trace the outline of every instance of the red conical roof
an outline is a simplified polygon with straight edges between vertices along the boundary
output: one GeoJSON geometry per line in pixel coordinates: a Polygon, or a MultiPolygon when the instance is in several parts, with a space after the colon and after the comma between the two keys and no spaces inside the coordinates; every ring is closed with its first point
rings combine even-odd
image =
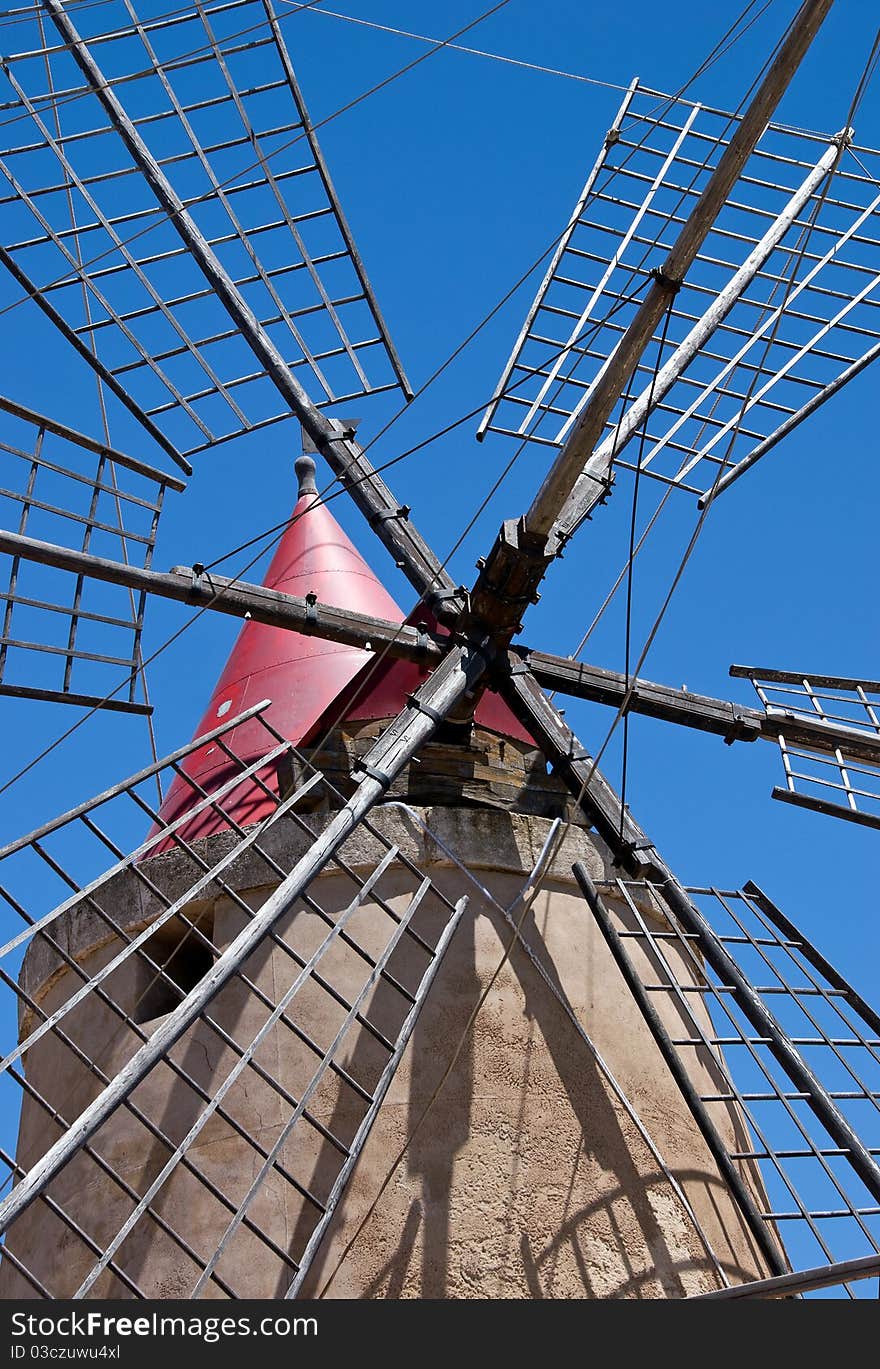
{"type": "MultiPolygon", "coordinates": [[[[264,699],[272,700],[263,715],[288,742],[311,744],[341,721],[361,721],[394,717],[430,672],[427,666],[405,660],[379,659],[364,650],[249,620],[241,630],[195,735],[195,739],[264,699]]],[[[299,498],[265,578],[265,587],[301,597],[314,593],[320,602],[401,623],[403,614],[323,504],[316,502],[313,461],[303,456],[295,463],[300,480],[299,498]]],[[[193,751],[180,766],[184,773],[210,794],[232,777],[238,769],[215,741],[193,751]]],[[[221,800],[224,813],[242,826],[253,825],[273,811],[274,802],[254,779],[245,779],[221,800]]],[[[499,695],[486,691],[475,712],[477,724],[533,746],[535,742],[499,695]]],[[[247,767],[272,749],[272,738],[256,717],[231,730],[222,740],[247,767]]],[[[158,814],[162,826],[177,820],[200,801],[196,790],[177,775],[158,814]]],[[[225,819],[208,807],[181,826],[178,835],[189,842],[229,828],[225,819]]],[[[418,604],[407,621],[425,623],[429,630],[443,632],[424,604],[418,604]]],[[[274,763],[261,776],[273,793],[278,791],[274,763]]],[[[174,845],[169,836],[149,852],[156,855],[174,845]]]]}
{"type": "MultiPolygon", "coordinates": [[[[196,738],[265,698],[273,700],[264,715],[284,738],[298,744],[334,699],[372,657],[364,650],[249,620],[242,628],[197,730],[196,738]]],[[[317,594],[318,601],[399,622],[402,612],[346,536],[326,505],[315,503],[314,463],[307,457],[296,461],[301,491],[290,524],[281,539],[264,581],[266,587],[293,595],[317,594]]],[[[181,769],[209,791],[234,773],[232,764],[215,742],[188,755],[181,769]]],[[[245,781],[222,805],[242,826],[260,821],[274,806],[253,781],[245,781]]],[[[248,765],[271,749],[271,738],[256,718],[236,728],[223,740],[248,765]]],[[[162,804],[159,817],[163,824],[173,821],[199,800],[193,788],[177,776],[162,804]]],[[[195,840],[221,830],[226,824],[208,808],[179,831],[186,840],[195,840]]]]}

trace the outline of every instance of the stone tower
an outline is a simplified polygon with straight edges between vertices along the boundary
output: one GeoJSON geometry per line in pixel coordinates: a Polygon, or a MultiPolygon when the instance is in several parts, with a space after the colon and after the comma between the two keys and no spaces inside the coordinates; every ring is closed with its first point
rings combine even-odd
{"type": "MultiPolygon", "coordinates": [[[[719,1286],[716,1258],[735,1282],[767,1273],[749,1231],[608,952],[571,873],[580,859],[598,883],[614,875],[609,852],[549,770],[538,748],[497,695],[485,694],[471,719],[446,723],[389,791],[372,824],[397,849],[402,881],[406,860],[423,869],[450,900],[470,899],[302,1292],[339,1297],[677,1297],[719,1286]],[[512,945],[508,918],[554,830],[553,857],[512,945]]],[[[250,622],[240,634],[196,735],[263,698],[272,699],[268,717],[325,774],[308,816],[314,832],[352,786],[359,759],[424,676],[416,663],[378,661],[364,651],[250,622]]],[[[157,1194],[151,1222],[135,1226],[90,1291],[99,1296],[187,1297],[200,1271],[196,1259],[214,1252],[255,1169],[254,1141],[268,1153],[290,1107],[266,1079],[284,1078],[289,1101],[300,1086],[298,1053],[287,1036],[241,1082],[157,1194]]],[[[41,1202],[12,1229],[9,1245],[55,1297],[74,1293],[95,1260],[89,1239],[103,1249],[153,1182],[198,1115],[197,1095],[164,1067],[153,1071],[132,1096],[138,1112],[120,1110],[104,1125],[94,1145],[130,1186],[126,1193],[88,1153],[70,1163],[49,1189],[86,1234],[80,1239],[41,1202]]],[[[313,462],[300,459],[300,499],[266,576],[267,587],[387,618],[404,617],[315,494],[313,462]]],[[[281,1297],[291,1276],[282,1255],[301,1252],[310,1229],[307,1205],[295,1186],[273,1174],[227,1247],[207,1296],[281,1297]]],[[[80,986],[70,962],[94,975],[115,950],[104,926],[82,905],[64,916],[65,960],[35,938],[20,974],[34,1011],[53,1012],[80,986]]],[[[256,909],[273,889],[266,870],[246,861],[232,867],[231,893],[208,891],[185,912],[221,952],[243,925],[242,903],[256,909]]],[[[49,1035],[27,1055],[27,1076],[69,1118],[80,1113],[101,1087],[93,1071],[49,1035]]],[[[70,1014],[69,1036],[107,1077],[119,1071],[140,1041],[104,1003],[90,998],[70,1014]]],[[[106,981],[114,1002],[149,1035],[174,1004],[132,959],[106,981]]],[[[227,1072],[229,1051],[200,1022],[175,1049],[206,1097],[227,1072]]],[[[313,1129],[307,1142],[291,1141],[280,1158],[313,1191],[328,1190],[334,1146],[313,1129]]],[[[111,885],[114,918],[127,935],[148,929],[158,909],[129,870],[111,885]]],[[[214,1000],[214,1019],[242,1046],[254,1035],[254,1004],[231,984],[214,1000]]],[[[58,1133],[43,1110],[25,1097],[17,1160],[29,1169],[58,1133]]],[[[332,1075],[309,1106],[327,1138],[350,1133],[348,1096],[332,1075]]],[[[230,841],[228,826],[209,808],[179,829],[209,866],[230,841]]],[[[251,983],[271,994],[292,974],[276,942],[259,949],[245,968],[251,983]]],[[[186,772],[208,791],[223,777],[223,751],[205,745],[185,761],[186,772]]],[[[180,856],[170,842],[139,869],[158,889],[175,890],[180,856]]],[[[235,820],[246,831],[265,816],[267,796],[253,784],[235,792],[235,820]]],[[[278,929],[306,954],[315,941],[314,912],[302,903],[278,929]]],[[[317,877],[310,892],[332,918],[350,896],[337,871],[317,877]]],[[[379,857],[375,838],[357,831],[342,850],[349,865],[367,875],[379,857]]],[[[187,945],[172,962],[183,993],[211,966],[187,945]]],[[[235,751],[246,762],[259,759],[266,735],[247,723],[235,730],[235,751]]],[[[194,790],[178,778],[160,813],[167,823],[188,812],[194,790]]],[[[301,828],[280,827],[273,838],[279,861],[307,844],[301,828]]],[[[320,1038],[325,1008],[305,997],[297,1025],[320,1038]]],[[[32,1295],[9,1259],[0,1269],[1,1296],[32,1295]]],[[[338,1059],[350,1071],[373,1047],[364,1033],[338,1059]]],[[[379,938],[380,910],[366,903],[358,935],[379,938]]],[[[663,922],[663,906],[646,890],[636,897],[645,916],[663,922]]],[[[712,1079],[713,1062],[694,1053],[697,1083],[712,1079]]],[[[161,932],[167,959],[181,928],[171,922],[161,932]]],[[[731,1140],[743,1128],[733,1107],[725,1120],[731,1140]]],[[[694,972],[681,961],[681,982],[694,983],[694,972]]],[[[34,1013],[25,1009],[20,1030],[30,1031],[34,1013]]],[[[622,926],[631,914],[611,904],[622,926]]]]}

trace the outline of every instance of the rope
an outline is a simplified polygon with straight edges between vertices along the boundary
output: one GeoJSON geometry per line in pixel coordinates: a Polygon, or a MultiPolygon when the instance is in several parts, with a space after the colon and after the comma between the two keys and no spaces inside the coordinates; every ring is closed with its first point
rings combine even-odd
{"type": "MultiPolygon", "coordinates": [[[[446,44],[451,50],[532,71],[616,91],[624,92],[628,89],[626,85],[524,60],[495,52],[454,43],[446,44]]],[[[342,13],[325,9],[316,12],[323,16],[372,30],[425,43],[434,43],[439,41],[434,37],[342,13]]],[[[281,0],[285,4],[290,4],[293,0],[281,0]]]]}

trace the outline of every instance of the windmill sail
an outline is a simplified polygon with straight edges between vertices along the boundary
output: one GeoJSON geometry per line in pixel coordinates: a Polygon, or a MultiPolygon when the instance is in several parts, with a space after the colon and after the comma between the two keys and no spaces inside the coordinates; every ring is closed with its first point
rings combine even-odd
{"type": "Polygon", "coordinates": [[[26,30],[32,46],[3,60],[7,89],[0,167],[7,191],[0,198],[0,256],[15,278],[169,453],[186,455],[291,416],[290,406],[278,399],[295,377],[322,407],[394,387],[411,394],[338,200],[294,74],[283,23],[268,0],[234,0],[152,18],[124,0],[97,7],[70,7],[78,29],[54,0],[26,30]]]}
{"type": "MultiPolygon", "coordinates": [[[[702,917],[699,933],[665,914],[661,931],[657,918],[661,901],[650,887],[617,880],[607,888],[608,903],[624,912],[627,930],[616,931],[595,891],[584,888],[626,980],[643,1005],[668,1056],[674,1052],[689,1079],[706,1070],[694,1103],[742,1176],[757,1176],[767,1202],[759,1216],[783,1247],[793,1270],[805,1270],[862,1256],[875,1257],[874,1274],[880,1263],[880,1017],[810,943],[809,939],[751,881],[740,890],[693,888],[686,892],[702,917]],[[694,965],[699,982],[683,987],[679,955],[694,965]],[[836,1136],[840,1123],[855,1130],[858,1155],[836,1136]],[[737,1107],[738,1127],[735,1136],[724,1130],[725,1108],[737,1107]],[[678,1026],[671,1031],[658,1019],[664,1008],[676,1012],[678,1026]],[[786,1057],[799,1063],[797,1079],[785,1064],[786,1057]]],[[[842,1284],[846,1296],[876,1296],[875,1282],[842,1284]]]]}
{"type": "MultiPolygon", "coordinates": [[[[608,420],[603,448],[613,449],[617,467],[632,468],[636,457],[626,444],[646,427],[642,469],[657,480],[700,495],[717,494],[880,354],[880,283],[875,250],[880,219],[880,163],[877,152],[853,145],[849,131],[832,138],[772,124],[767,128],[671,306],[661,356],[661,328],[650,341],[629,389],[608,420]]],[[[654,272],[659,269],[737,125],[733,115],[644,89],[634,81],[616,117],[551,262],[477,433],[499,432],[540,447],[558,448],[571,432],[602,369],[623,335],[654,272]]],[[[559,523],[567,535],[579,521],[577,488],[559,523]]]]}
{"type": "Polygon", "coordinates": [[[0,525],[12,535],[0,531],[0,694],[139,712],[150,711],[139,695],[140,648],[146,595],[100,583],[81,574],[39,564],[33,557],[43,542],[149,570],[166,490],[184,490],[184,481],[97,442],[59,422],[0,396],[0,525]]]}
{"type": "Polygon", "coordinates": [[[776,786],[771,797],[866,826],[880,828],[880,767],[875,750],[880,742],[880,681],[825,675],[806,675],[767,668],[733,665],[730,675],[751,680],[770,720],[779,719],[778,741],[785,771],[785,786],[776,786]],[[832,733],[839,732],[839,744],[821,750],[804,739],[795,741],[785,735],[789,720],[819,721],[832,733]]]}
{"type": "Polygon", "coordinates": [[[178,1042],[148,1069],[138,1069],[139,1051],[254,917],[262,887],[283,877],[312,842],[319,819],[304,816],[326,782],[265,720],[265,702],[0,851],[0,898],[20,929],[0,949],[0,974],[18,999],[20,1042],[5,1041],[0,1080],[11,1113],[21,1097],[23,1110],[18,1155],[1,1154],[9,1177],[35,1183],[14,1188],[5,1212],[1,1296],[61,1296],[75,1274],[78,1294],[144,1296],[143,1285],[156,1289],[156,1260],[177,1269],[177,1295],[248,1296],[247,1276],[277,1279],[279,1297],[300,1285],[391,1082],[427,992],[468,900],[452,902],[369,820],[355,835],[354,860],[341,853],[333,864],[341,906],[326,909],[327,879],[286,911],[178,1042]],[[145,816],[156,822],[155,779],[164,772],[190,785],[190,808],[144,835],[145,816]],[[226,769],[207,790],[187,777],[186,757],[207,746],[226,756],[226,769]],[[115,1097],[102,1125],[84,1140],[73,1125],[94,1097],[95,1078],[115,1097]],[[263,726],[265,752],[247,765],[236,756],[235,730],[247,723],[263,726]],[[27,1220],[29,1200],[42,1204],[55,1236],[48,1243],[27,1220]],[[65,1151],[52,1183],[40,1182],[41,1156],[49,1149],[65,1151]],[[270,809],[258,824],[239,825],[256,790],[270,809]],[[110,1185],[101,1216],[89,1196],[94,1181],[110,1185]],[[235,1164],[216,1164],[228,1142],[245,1146],[235,1164]],[[61,994],[42,992],[47,972],[64,982],[61,994]],[[89,1040],[96,1013],[107,1025],[100,1042],[89,1040]],[[206,813],[213,819],[213,837],[199,841],[206,813]],[[284,777],[296,771],[301,778],[287,790],[284,777]],[[138,1173],[125,1157],[132,1145],[138,1173]]]}

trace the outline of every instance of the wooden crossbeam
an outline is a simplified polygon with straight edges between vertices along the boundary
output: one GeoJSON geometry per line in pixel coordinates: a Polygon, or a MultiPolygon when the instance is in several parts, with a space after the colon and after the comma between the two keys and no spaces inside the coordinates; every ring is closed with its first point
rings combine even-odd
{"type": "MultiPolygon", "coordinates": [[[[23,557],[42,564],[235,617],[252,620],[399,658],[436,666],[444,657],[452,641],[417,625],[403,624],[202,571],[197,567],[177,567],[167,573],[155,572],[0,530],[0,553],[23,557]]],[[[829,754],[842,747],[849,757],[880,765],[880,737],[828,721],[764,710],[638,678],[630,681],[621,673],[521,646],[509,650],[506,670],[515,681],[527,673],[543,688],[618,708],[630,694],[627,711],[720,736],[729,743],[761,738],[776,743],[781,734],[789,743],[829,754]]],[[[555,760],[559,760],[559,714],[555,721],[537,701],[540,690],[520,696],[515,710],[528,713],[527,725],[543,728],[555,760]]],[[[582,749],[571,732],[564,748],[582,749]]]]}
{"type": "Polygon", "coordinates": [[[511,661],[528,666],[536,679],[544,688],[619,708],[631,689],[627,711],[675,723],[723,737],[728,742],[762,739],[777,743],[780,735],[792,744],[829,754],[840,748],[853,758],[880,765],[880,738],[861,729],[781,710],[770,713],[734,702],[652,682],[639,677],[628,683],[625,674],[522,647],[510,651],[511,661]]]}
{"type": "Polygon", "coordinates": [[[273,590],[266,587],[213,574],[199,567],[177,567],[167,573],[156,572],[0,530],[0,552],[21,557],[45,565],[194,606],[205,607],[230,616],[257,621],[365,649],[384,649],[391,657],[439,662],[443,654],[442,640],[415,626],[403,625],[273,590]]]}

